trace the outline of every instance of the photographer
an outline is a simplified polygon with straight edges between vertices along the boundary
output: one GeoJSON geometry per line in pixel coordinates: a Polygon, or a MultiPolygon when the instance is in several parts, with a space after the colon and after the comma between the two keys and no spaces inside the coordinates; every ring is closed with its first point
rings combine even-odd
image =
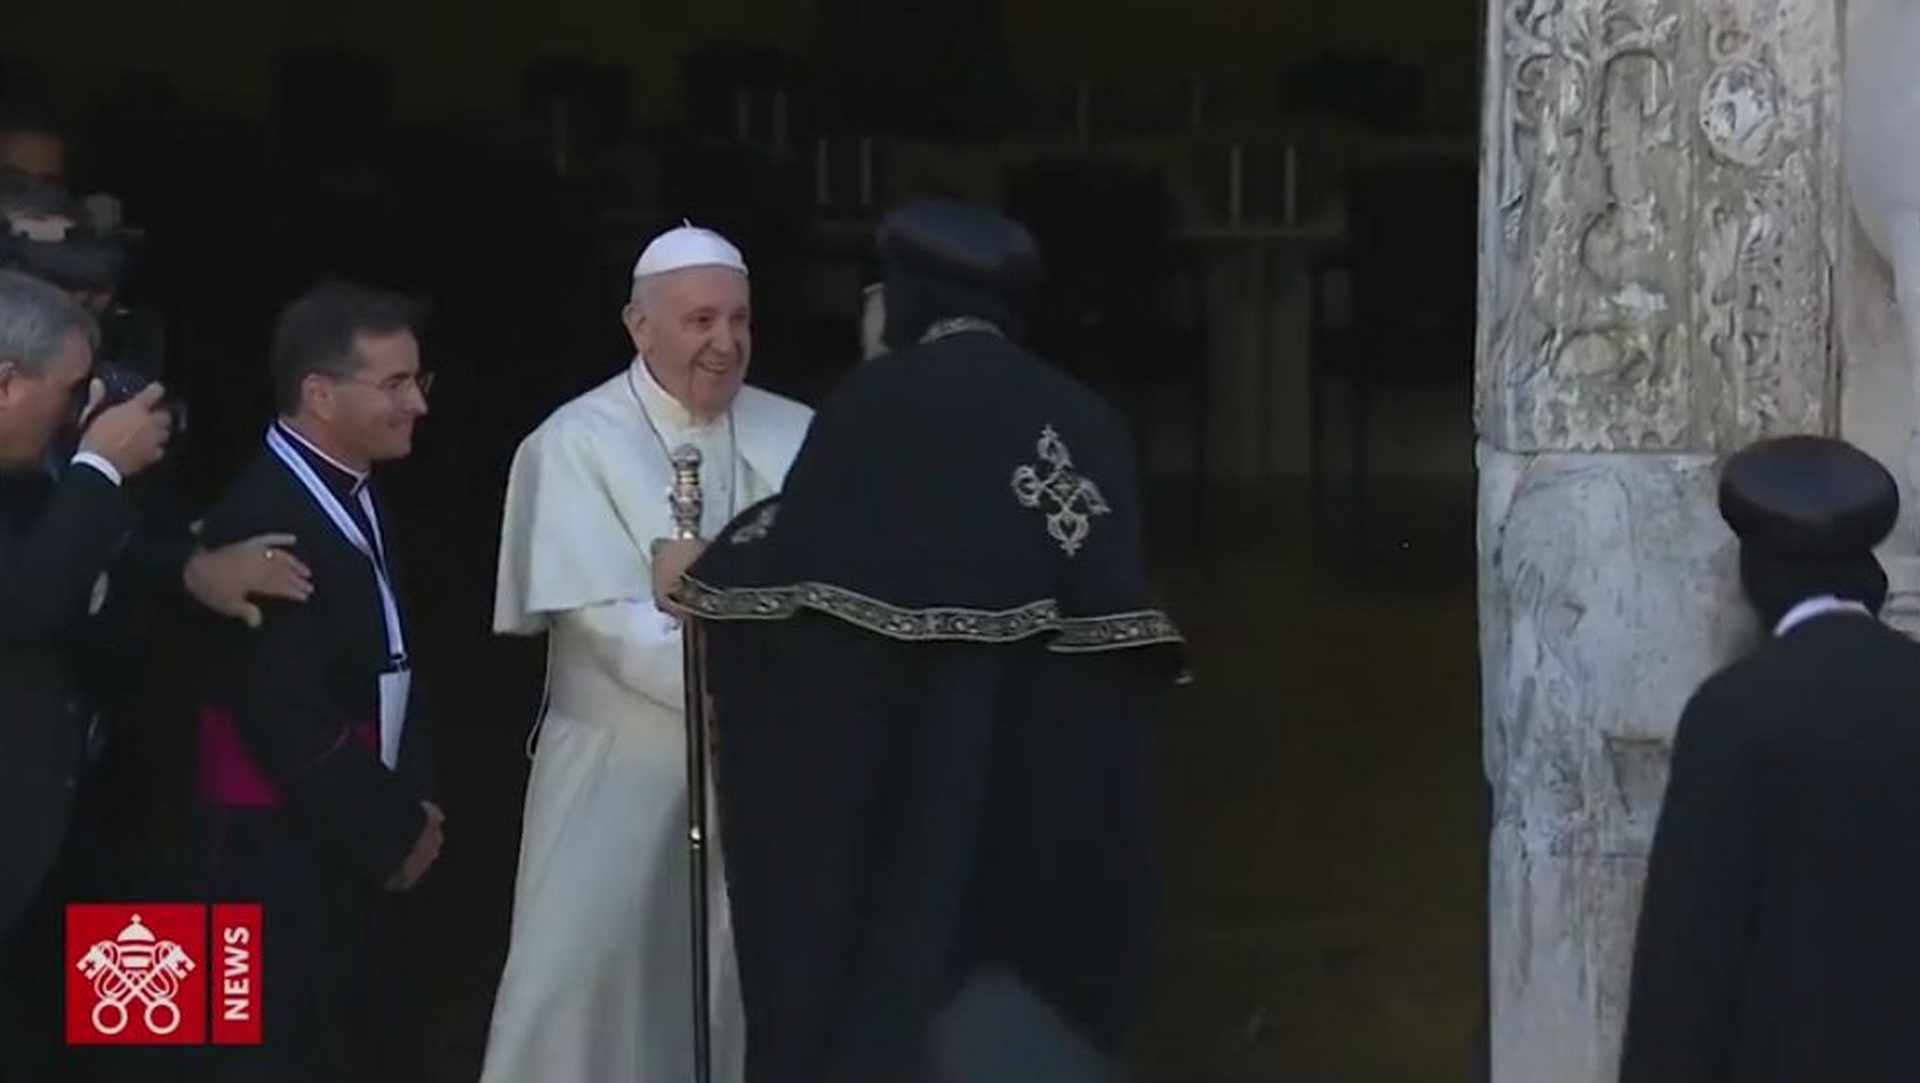
{"type": "MultiPolygon", "coordinates": [[[[6,224],[0,235],[0,267],[12,267],[63,289],[94,318],[100,363],[96,372],[112,397],[128,397],[162,376],[162,332],[151,314],[125,308],[116,296],[126,268],[126,254],[117,242],[83,230],[71,200],[59,189],[16,178],[0,178],[0,217],[6,224]]],[[[134,543],[135,555],[168,593],[182,588],[215,612],[255,622],[259,610],[247,600],[250,595],[294,598],[305,594],[284,576],[245,572],[241,564],[261,561],[269,547],[288,544],[292,539],[260,538],[208,553],[195,553],[184,516],[176,515],[169,495],[135,486],[136,499],[149,514],[148,530],[134,543]]],[[[183,405],[164,402],[177,434],[185,418],[183,405]]],[[[60,462],[59,447],[49,445],[51,464],[60,462]]],[[[273,572],[299,568],[292,563],[273,572]]]]}
{"type": "MultiPolygon", "coordinates": [[[[92,319],[77,303],[50,285],[17,272],[0,271],[0,700],[6,721],[0,735],[7,747],[0,801],[10,838],[0,850],[0,931],[10,935],[53,862],[65,830],[84,746],[87,717],[79,692],[78,632],[99,604],[104,572],[138,527],[137,514],[121,483],[161,459],[170,428],[157,384],[119,405],[98,409],[106,390],[90,377],[97,333],[92,319]],[[42,469],[47,450],[84,400],[88,419],[70,467],[49,484],[42,469]]],[[[9,942],[7,963],[16,954],[9,942]]]]}
{"type": "MultiPolygon", "coordinates": [[[[261,537],[209,552],[199,551],[172,472],[163,464],[127,485],[140,526],[110,570],[117,587],[88,626],[86,687],[100,723],[89,733],[90,786],[82,786],[77,832],[89,836],[87,850],[69,871],[75,888],[109,896],[133,890],[142,876],[165,875],[168,806],[180,803],[176,776],[192,767],[181,760],[190,690],[178,686],[178,667],[153,651],[189,596],[214,611],[254,623],[260,615],[250,596],[305,598],[307,569],[280,549],[294,539],[278,536],[261,537]]],[[[117,294],[129,261],[120,237],[99,235],[81,226],[81,213],[62,190],[18,177],[0,178],[0,266],[11,265],[62,288],[96,320],[99,331],[97,376],[112,399],[127,398],[158,379],[163,362],[158,322],[120,304],[117,294]]],[[[47,455],[48,474],[58,476],[72,448],[57,440],[47,455]]],[[[173,425],[176,458],[185,421],[182,406],[162,400],[173,425]]]]}
{"type": "Polygon", "coordinates": [[[84,302],[50,283],[16,271],[0,270],[0,718],[4,718],[6,821],[14,832],[0,865],[0,1030],[16,1032],[0,1040],[9,1068],[32,1067],[28,1078],[47,1079],[60,1044],[60,904],[77,895],[115,899],[141,888],[133,863],[164,864],[173,843],[162,804],[192,768],[165,753],[171,724],[166,667],[143,663],[142,653],[188,598],[219,613],[257,623],[256,597],[306,598],[307,570],[281,547],[293,543],[288,535],[251,538],[220,549],[202,550],[164,487],[152,489],[153,469],[176,422],[159,385],[93,363],[100,332],[84,302]]]}

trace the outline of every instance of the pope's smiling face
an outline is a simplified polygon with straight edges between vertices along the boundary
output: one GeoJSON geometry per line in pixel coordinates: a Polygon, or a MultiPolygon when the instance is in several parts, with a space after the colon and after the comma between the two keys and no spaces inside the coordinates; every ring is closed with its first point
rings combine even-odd
{"type": "Polygon", "coordinates": [[[736,269],[715,266],[686,268],[650,276],[637,281],[633,299],[622,314],[632,342],[656,381],[698,419],[710,419],[726,412],[742,387],[751,356],[750,289],[747,276],[736,269]]]}

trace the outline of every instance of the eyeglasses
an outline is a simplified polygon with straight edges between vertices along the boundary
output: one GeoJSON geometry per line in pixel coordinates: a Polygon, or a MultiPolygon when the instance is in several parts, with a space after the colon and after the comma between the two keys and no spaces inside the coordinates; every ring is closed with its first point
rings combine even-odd
{"type": "Polygon", "coordinates": [[[356,377],[339,377],[336,382],[356,383],[371,387],[388,395],[396,397],[402,396],[410,389],[416,389],[423,399],[429,394],[434,381],[434,373],[425,371],[413,374],[400,374],[378,381],[374,381],[356,377]]]}

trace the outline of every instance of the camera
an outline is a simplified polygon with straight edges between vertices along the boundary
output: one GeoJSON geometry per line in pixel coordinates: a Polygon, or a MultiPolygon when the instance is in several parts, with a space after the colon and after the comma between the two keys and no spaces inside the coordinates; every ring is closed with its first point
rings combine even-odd
{"type": "MultiPolygon", "coordinates": [[[[130,400],[153,381],[148,375],[133,367],[110,361],[97,362],[89,379],[76,387],[63,424],[48,451],[49,462],[64,462],[78,450],[83,433],[101,411],[130,400]],[[95,381],[101,385],[102,395],[91,414],[86,411],[95,381]]],[[[171,433],[176,439],[186,432],[187,414],[185,404],[169,396],[160,400],[156,407],[167,414],[171,433]]]]}
{"type": "MultiPolygon", "coordinates": [[[[126,251],[112,238],[77,236],[70,235],[59,241],[41,241],[14,234],[0,238],[0,267],[17,269],[47,280],[72,294],[110,297],[118,286],[129,262],[126,251]]],[[[92,377],[104,385],[103,408],[128,401],[158,377],[158,358],[121,357],[130,336],[119,332],[132,321],[131,313],[123,306],[111,302],[97,315],[101,328],[101,360],[96,363],[92,377]]],[[[185,403],[170,396],[160,403],[169,414],[175,437],[185,434],[188,417],[185,403]]],[[[83,389],[81,400],[75,404],[72,430],[77,441],[87,392],[83,389]]]]}
{"type": "Polygon", "coordinates": [[[45,280],[71,293],[112,295],[118,289],[127,272],[130,262],[128,247],[122,237],[92,235],[72,226],[60,239],[41,239],[9,229],[0,239],[0,266],[19,270],[45,280]]]}
{"type": "Polygon", "coordinates": [[[0,172],[0,214],[5,214],[4,230],[0,230],[0,266],[24,271],[85,299],[109,298],[121,289],[128,277],[133,253],[142,238],[139,231],[96,220],[62,188],[0,172]]]}
{"type": "MultiPolygon", "coordinates": [[[[102,409],[128,401],[154,381],[150,375],[130,365],[109,360],[97,363],[92,374],[103,386],[103,397],[98,409],[102,409]]],[[[176,437],[184,434],[187,426],[187,412],[184,402],[169,396],[161,399],[159,407],[169,415],[172,434],[176,437]]]]}
{"type": "MultiPolygon", "coordinates": [[[[153,355],[159,347],[157,337],[131,309],[115,300],[132,264],[132,250],[142,237],[138,230],[93,231],[80,226],[62,193],[25,191],[16,208],[22,218],[57,223],[40,231],[9,221],[0,234],[0,268],[16,269],[54,284],[77,298],[95,314],[101,330],[101,347],[93,375],[104,387],[103,408],[127,401],[160,376],[162,359],[153,355]]],[[[171,397],[162,400],[176,437],[186,432],[187,414],[185,403],[171,397]]],[[[82,389],[68,428],[75,443],[86,419],[82,417],[89,391],[82,389]]]]}

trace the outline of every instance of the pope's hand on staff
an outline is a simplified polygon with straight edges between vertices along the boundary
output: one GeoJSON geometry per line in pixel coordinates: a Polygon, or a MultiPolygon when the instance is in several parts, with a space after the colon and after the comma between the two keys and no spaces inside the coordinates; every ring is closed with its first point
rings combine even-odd
{"type": "Polygon", "coordinates": [[[671,601],[671,595],[679,587],[686,572],[705,550],[706,542],[696,539],[658,539],[653,543],[651,558],[652,585],[656,606],[663,612],[674,612],[676,608],[671,601]]]}

